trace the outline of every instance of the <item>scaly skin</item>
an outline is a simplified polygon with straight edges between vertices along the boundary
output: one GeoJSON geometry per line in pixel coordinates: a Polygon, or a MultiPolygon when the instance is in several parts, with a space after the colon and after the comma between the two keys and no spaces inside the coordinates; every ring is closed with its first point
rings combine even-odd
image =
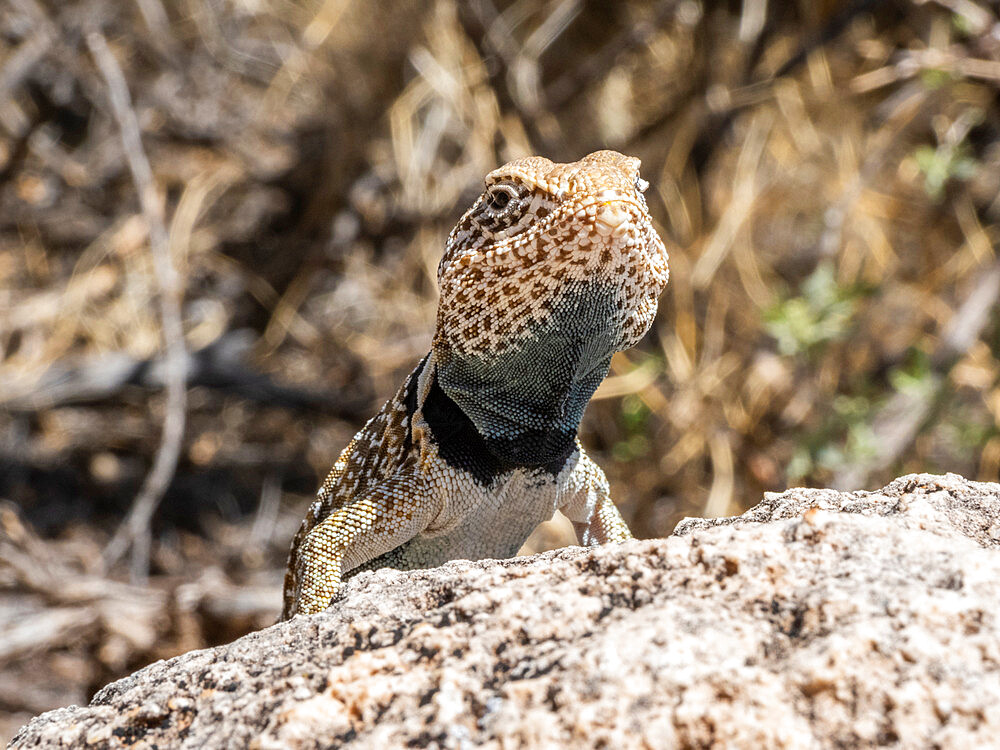
{"type": "Polygon", "coordinates": [[[343,581],[358,571],[383,567],[412,569],[436,566],[453,558],[512,557],[535,527],[559,509],[572,521],[582,544],[593,545],[632,537],[610,497],[607,479],[575,439],[584,408],[608,370],[612,353],[632,347],[649,328],[668,277],[666,250],[648,215],[637,159],[602,150],[568,165],[533,156],[512,162],[486,175],[486,190],[451,232],[437,275],[441,293],[432,348],[397,392],[342,451],[292,542],[284,590],[283,618],[322,611],[337,596],[343,581]]]}

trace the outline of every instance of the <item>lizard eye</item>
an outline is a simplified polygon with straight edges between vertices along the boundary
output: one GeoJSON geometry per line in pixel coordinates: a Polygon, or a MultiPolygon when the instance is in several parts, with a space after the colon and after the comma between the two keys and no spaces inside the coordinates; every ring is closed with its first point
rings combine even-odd
{"type": "Polygon", "coordinates": [[[487,190],[486,201],[487,208],[496,213],[502,213],[508,206],[511,201],[519,196],[515,188],[509,185],[505,185],[501,184],[492,186],[487,190]]]}
{"type": "Polygon", "coordinates": [[[482,195],[475,204],[470,216],[471,221],[486,234],[495,235],[502,233],[509,235],[523,230],[526,225],[524,219],[532,196],[528,189],[513,182],[505,181],[488,185],[482,195]]]}

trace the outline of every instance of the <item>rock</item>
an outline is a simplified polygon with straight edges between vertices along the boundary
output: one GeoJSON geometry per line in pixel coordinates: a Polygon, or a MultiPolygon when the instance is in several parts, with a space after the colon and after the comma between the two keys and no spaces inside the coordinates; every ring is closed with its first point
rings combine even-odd
{"type": "Polygon", "coordinates": [[[158,662],[102,689],[88,707],[70,707],[40,715],[19,732],[11,747],[309,748],[345,744],[363,747],[850,747],[961,748],[995,746],[1000,732],[1000,485],[969,482],[957,476],[911,475],[872,493],[798,489],[772,495],[738,518],[684,521],[672,537],[587,550],[576,547],[510,561],[457,561],[429,571],[364,573],[349,581],[345,596],[328,612],[279,624],[222,646],[158,662]]]}

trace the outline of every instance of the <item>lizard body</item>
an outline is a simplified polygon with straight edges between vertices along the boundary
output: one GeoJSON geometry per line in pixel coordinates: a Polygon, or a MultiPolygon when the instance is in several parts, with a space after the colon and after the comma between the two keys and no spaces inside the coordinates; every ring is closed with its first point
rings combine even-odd
{"type": "Polygon", "coordinates": [[[411,569],[435,566],[455,558],[513,557],[533,529],[559,509],[572,521],[582,544],[589,545],[632,538],[611,498],[606,478],[580,445],[575,435],[585,406],[608,371],[613,352],[633,346],[649,328],[668,277],[667,254],[647,212],[637,158],[601,150],[573,163],[557,164],[538,156],[514,161],[486,175],[486,190],[452,230],[438,272],[440,295],[433,346],[392,399],[358,433],[338,458],[293,540],[285,580],[283,618],[322,611],[338,593],[344,580],[358,571],[383,567],[411,569]]]}

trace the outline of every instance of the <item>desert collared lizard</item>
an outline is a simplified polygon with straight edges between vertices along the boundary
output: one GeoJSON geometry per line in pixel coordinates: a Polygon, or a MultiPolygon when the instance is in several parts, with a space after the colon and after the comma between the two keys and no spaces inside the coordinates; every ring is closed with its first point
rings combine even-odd
{"type": "Polygon", "coordinates": [[[608,371],[613,352],[632,347],[649,328],[668,277],[667,252],[649,217],[637,158],[602,150],[573,163],[559,164],[538,156],[516,160],[487,174],[485,190],[451,232],[438,271],[440,298],[432,347],[398,391],[349,443],[333,466],[292,543],[284,587],[283,619],[326,609],[346,579],[358,571],[386,567],[409,569],[431,567],[452,559],[514,556],[532,530],[559,509],[572,521],[582,545],[632,538],[611,498],[605,475],[583,450],[576,436],[585,406],[608,371]]]}

